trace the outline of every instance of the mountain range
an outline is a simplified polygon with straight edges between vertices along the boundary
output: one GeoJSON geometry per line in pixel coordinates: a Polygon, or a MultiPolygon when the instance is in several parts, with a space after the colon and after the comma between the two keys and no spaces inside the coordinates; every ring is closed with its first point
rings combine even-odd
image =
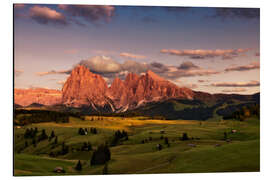
{"type": "MultiPolygon", "coordinates": [[[[212,106],[229,101],[256,102],[258,103],[259,99],[259,94],[249,95],[225,94],[211,94],[203,92],[194,91],[185,87],[179,87],[173,83],[159,76],[151,71],[147,71],[144,75],[138,75],[130,72],[123,81],[117,77],[113,81],[109,87],[102,76],[91,72],[89,69],[82,65],[79,65],[74,68],[64,84],[62,90],[45,89],[41,88],[33,89],[14,89],[14,93],[15,107],[28,106],[34,106],[39,107],[43,105],[46,106],[61,105],[67,107],[89,109],[89,112],[105,112],[110,113],[142,110],[150,106],[162,111],[162,107],[167,109],[172,105],[167,105],[164,107],[164,103],[173,102],[181,102],[183,104],[196,105],[196,106],[204,104],[205,105],[212,106]]],[[[143,112],[147,114],[147,111],[143,112]]]]}

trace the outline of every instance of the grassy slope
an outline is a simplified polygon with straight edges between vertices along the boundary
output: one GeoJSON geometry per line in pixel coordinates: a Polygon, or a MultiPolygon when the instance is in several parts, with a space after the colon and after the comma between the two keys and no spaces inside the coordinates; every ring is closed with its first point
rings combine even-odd
{"type": "MultiPolygon", "coordinates": [[[[58,137],[58,142],[64,141],[69,145],[73,147],[80,146],[83,142],[90,141],[94,147],[110,138],[116,129],[125,129],[129,131],[129,140],[118,146],[111,148],[112,155],[112,159],[109,163],[109,173],[115,174],[124,173],[164,173],[187,172],[210,172],[233,171],[259,171],[259,119],[251,118],[245,122],[231,121],[209,122],[187,121],[156,121],[115,118],[105,118],[101,121],[91,120],[82,121],[74,118],[67,124],[45,123],[36,124],[31,127],[45,128],[48,134],[53,129],[58,137]],[[79,136],[77,133],[79,127],[97,127],[100,133],[96,135],[79,136]],[[167,148],[164,144],[165,148],[160,152],[155,149],[157,143],[165,144],[163,140],[159,139],[161,135],[160,130],[165,130],[164,136],[168,136],[172,147],[167,148]],[[234,134],[228,134],[228,138],[232,139],[232,143],[228,143],[222,140],[224,132],[230,132],[231,129],[237,129],[238,132],[234,134]],[[183,132],[187,132],[189,137],[200,138],[200,140],[178,141],[183,132]],[[145,144],[141,144],[141,140],[151,137],[154,140],[145,144]],[[188,146],[189,143],[197,144],[195,148],[188,146]],[[213,146],[217,143],[223,145],[219,147],[213,146]]],[[[19,154],[15,153],[15,175],[55,175],[52,171],[56,166],[60,166],[64,167],[68,174],[78,173],[73,169],[78,159],[83,160],[83,170],[80,174],[101,174],[103,166],[89,167],[89,161],[92,152],[75,152],[55,158],[49,158],[48,153],[54,150],[47,140],[39,143],[36,148],[30,146],[25,149],[19,154]]],[[[15,129],[15,151],[23,147],[25,140],[21,136],[26,129],[15,129]]]]}

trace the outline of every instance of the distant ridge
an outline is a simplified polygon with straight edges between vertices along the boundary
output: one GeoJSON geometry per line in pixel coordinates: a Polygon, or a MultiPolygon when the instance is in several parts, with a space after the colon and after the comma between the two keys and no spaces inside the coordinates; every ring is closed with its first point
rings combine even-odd
{"type": "Polygon", "coordinates": [[[152,71],[148,71],[144,74],[140,76],[134,73],[129,73],[123,81],[117,77],[114,80],[109,88],[103,77],[90,71],[89,69],[82,65],[77,65],[72,71],[63,86],[62,91],[38,88],[39,89],[15,89],[14,93],[15,99],[15,104],[18,106],[32,106],[39,107],[43,106],[62,105],[69,107],[89,109],[89,112],[123,112],[134,109],[149,103],[162,102],[171,99],[194,100],[198,100],[202,102],[213,103],[229,99],[244,100],[248,101],[252,98],[252,102],[256,96],[259,102],[259,93],[252,95],[224,94],[210,94],[205,92],[195,91],[185,87],[179,87],[171,82],[159,76],[152,71]]]}

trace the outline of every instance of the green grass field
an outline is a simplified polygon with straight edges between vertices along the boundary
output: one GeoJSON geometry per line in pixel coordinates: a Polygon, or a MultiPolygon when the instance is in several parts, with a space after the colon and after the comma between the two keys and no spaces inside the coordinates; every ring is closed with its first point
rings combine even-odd
{"type": "Polygon", "coordinates": [[[102,120],[96,120],[91,121],[92,117],[86,117],[85,120],[74,118],[70,118],[70,123],[42,123],[29,125],[22,127],[14,127],[14,175],[18,176],[25,175],[58,175],[81,174],[101,174],[105,165],[94,166],[90,166],[90,161],[93,151],[82,151],[70,150],[68,154],[51,157],[49,156],[50,152],[55,152],[60,149],[63,141],[71,148],[75,149],[81,146],[85,142],[90,142],[94,149],[99,145],[104,143],[112,138],[116,130],[126,130],[129,136],[128,140],[122,142],[116,146],[110,147],[111,155],[111,159],[108,164],[108,174],[132,174],[155,173],[188,173],[211,172],[235,172],[260,171],[260,123],[258,118],[250,118],[242,122],[234,120],[228,120],[224,121],[219,118],[215,121],[195,121],[173,120],[143,120],[143,117],[126,118],[112,117],[103,117],[102,120]],[[49,136],[53,129],[58,139],[58,145],[53,145],[53,141],[44,140],[38,143],[35,148],[31,143],[31,139],[26,139],[23,137],[26,128],[37,127],[39,132],[44,128],[49,136]],[[79,135],[78,130],[80,127],[84,128],[97,127],[98,134],[79,135]],[[62,174],[53,173],[54,168],[58,166],[65,168],[66,173],[62,174]],[[82,163],[82,171],[77,172],[74,168],[79,159],[82,163]],[[160,136],[169,137],[170,148],[166,146],[160,136]],[[183,133],[187,133],[190,139],[186,141],[179,140],[183,133]],[[227,132],[227,139],[231,139],[230,143],[224,140],[224,132],[227,132]],[[156,144],[162,144],[163,147],[160,151],[156,149],[156,144]],[[151,136],[152,140],[142,144],[142,140],[150,138],[151,136]],[[25,148],[25,141],[28,141],[29,146],[25,148]],[[231,133],[232,128],[238,131],[235,133],[231,133]],[[164,130],[164,135],[160,132],[164,130]]]}

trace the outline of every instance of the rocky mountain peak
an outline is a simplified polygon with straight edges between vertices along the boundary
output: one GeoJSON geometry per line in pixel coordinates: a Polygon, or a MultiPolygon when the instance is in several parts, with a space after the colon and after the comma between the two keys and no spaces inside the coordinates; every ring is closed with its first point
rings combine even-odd
{"type": "Polygon", "coordinates": [[[153,80],[160,81],[168,81],[163,78],[154,73],[153,71],[149,70],[148,70],[146,74],[147,77],[151,77],[153,80]]]}
{"type": "Polygon", "coordinates": [[[92,73],[91,73],[89,69],[84,66],[80,65],[77,65],[72,71],[70,75],[67,80],[63,86],[62,93],[63,94],[62,99],[64,104],[74,106],[80,106],[84,105],[87,106],[91,105],[95,107],[98,106],[104,107],[107,103],[107,99],[105,95],[108,88],[106,81],[104,80],[102,76],[92,73]]]}

